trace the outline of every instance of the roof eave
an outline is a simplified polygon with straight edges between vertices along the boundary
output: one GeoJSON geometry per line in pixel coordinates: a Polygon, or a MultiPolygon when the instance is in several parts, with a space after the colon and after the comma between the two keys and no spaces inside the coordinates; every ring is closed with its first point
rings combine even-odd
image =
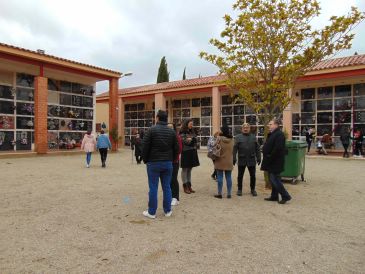
{"type": "Polygon", "coordinates": [[[0,43],[0,52],[10,55],[26,59],[31,60],[35,62],[39,62],[39,65],[45,65],[49,64],[55,66],[59,66],[67,68],[86,72],[99,75],[110,78],[120,78],[122,74],[121,72],[114,71],[100,68],[89,65],[84,64],[61,58],[59,58],[45,54],[41,54],[33,51],[15,47],[9,46],[0,43]]]}

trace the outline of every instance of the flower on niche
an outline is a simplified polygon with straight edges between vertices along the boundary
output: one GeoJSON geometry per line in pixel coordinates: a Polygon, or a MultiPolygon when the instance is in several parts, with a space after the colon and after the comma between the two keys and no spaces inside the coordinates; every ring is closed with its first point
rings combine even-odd
{"type": "Polygon", "coordinates": [[[28,128],[29,127],[33,127],[33,125],[34,125],[32,120],[29,120],[27,123],[28,128]]]}

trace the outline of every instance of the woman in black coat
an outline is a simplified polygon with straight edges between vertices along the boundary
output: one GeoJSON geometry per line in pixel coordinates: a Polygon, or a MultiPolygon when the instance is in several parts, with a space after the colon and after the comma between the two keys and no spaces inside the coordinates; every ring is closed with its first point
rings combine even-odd
{"type": "Polygon", "coordinates": [[[137,133],[135,138],[133,139],[132,140],[132,150],[135,150],[135,156],[137,163],[137,164],[141,164],[142,160],[142,149],[144,133],[143,131],[139,134],[137,133]]]}
{"type": "Polygon", "coordinates": [[[200,165],[197,150],[198,142],[197,135],[193,127],[193,123],[192,119],[188,119],[190,120],[185,121],[181,129],[180,133],[182,141],[183,147],[181,157],[181,166],[182,170],[181,175],[183,183],[184,192],[188,194],[196,192],[192,189],[191,178],[191,174],[192,168],[196,167],[200,165]]]}
{"type": "Polygon", "coordinates": [[[287,201],[291,200],[291,197],[285,188],[281,180],[280,174],[284,169],[284,164],[286,151],[285,144],[285,137],[283,133],[279,127],[279,120],[273,119],[268,125],[270,130],[269,134],[263,148],[263,159],[261,167],[261,170],[267,171],[269,175],[269,179],[272,186],[272,192],[270,197],[264,200],[271,201],[277,201],[281,204],[285,204],[287,201]],[[279,201],[279,197],[279,193],[283,200],[279,201]]]}

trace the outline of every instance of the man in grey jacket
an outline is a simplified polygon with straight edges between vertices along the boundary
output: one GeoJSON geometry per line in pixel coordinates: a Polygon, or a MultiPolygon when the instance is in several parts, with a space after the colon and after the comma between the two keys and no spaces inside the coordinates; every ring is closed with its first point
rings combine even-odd
{"type": "Polygon", "coordinates": [[[258,143],[257,144],[256,136],[250,132],[250,126],[247,122],[242,125],[242,133],[238,134],[235,138],[235,143],[233,151],[233,164],[235,165],[237,162],[237,153],[238,155],[238,179],[237,177],[238,184],[238,188],[237,195],[242,197],[242,185],[244,173],[247,165],[250,175],[250,183],[251,193],[253,196],[257,196],[257,193],[255,189],[256,183],[256,162],[259,166],[261,162],[261,155],[258,143]]]}

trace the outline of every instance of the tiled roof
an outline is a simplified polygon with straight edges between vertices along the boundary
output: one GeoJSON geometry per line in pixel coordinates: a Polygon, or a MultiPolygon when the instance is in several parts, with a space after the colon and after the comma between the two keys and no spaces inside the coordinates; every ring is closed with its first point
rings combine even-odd
{"type": "MultiPolygon", "coordinates": [[[[212,76],[190,79],[177,81],[160,83],[134,87],[122,89],[119,89],[119,94],[124,95],[126,94],[148,92],[163,90],[194,87],[209,85],[221,82],[226,79],[224,75],[218,75],[216,76],[212,76]]],[[[101,97],[108,96],[109,92],[104,92],[96,97],[101,97]]]]}
{"type": "MultiPolygon", "coordinates": [[[[122,89],[119,89],[119,94],[123,95],[132,94],[136,94],[146,92],[151,92],[155,91],[164,90],[203,86],[220,82],[225,80],[225,75],[218,75],[216,76],[212,76],[192,79],[170,82],[140,86],[122,89]]],[[[345,67],[361,65],[365,65],[365,55],[355,55],[351,56],[331,59],[322,61],[316,64],[310,71],[317,71],[345,67]]],[[[97,97],[106,97],[110,94],[107,92],[98,95],[97,97]]]]}
{"type": "Polygon", "coordinates": [[[0,42],[0,46],[6,47],[12,49],[20,50],[26,52],[39,55],[40,56],[51,58],[60,61],[62,61],[71,63],[84,66],[87,67],[104,71],[111,73],[122,74],[121,72],[111,70],[91,65],[78,62],[72,60],[66,59],[51,55],[47,54],[40,53],[36,51],[31,50],[15,46],[6,44],[0,42]]]}
{"type": "Polygon", "coordinates": [[[312,71],[317,71],[327,69],[331,69],[343,67],[354,66],[361,65],[365,65],[365,54],[361,55],[356,55],[338,58],[335,58],[322,61],[316,64],[311,70],[312,71]]]}

